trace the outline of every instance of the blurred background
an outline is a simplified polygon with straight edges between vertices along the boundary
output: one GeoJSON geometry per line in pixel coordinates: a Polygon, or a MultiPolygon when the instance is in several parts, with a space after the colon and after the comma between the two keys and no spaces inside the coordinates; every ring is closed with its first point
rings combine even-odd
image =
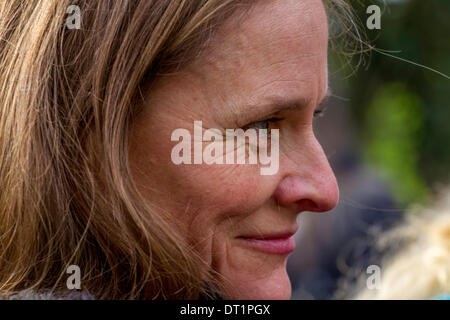
{"type": "Polygon", "coordinates": [[[334,210],[325,214],[303,213],[299,218],[300,231],[297,235],[297,248],[288,261],[288,269],[293,289],[292,299],[329,299],[335,297],[339,279],[346,278],[350,281],[366,269],[381,252],[374,252],[373,244],[379,232],[390,228],[400,221],[406,209],[413,204],[426,203],[445,185],[450,182],[450,40],[450,0],[412,0],[370,1],[351,1],[364,40],[376,49],[361,55],[357,53],[351,64],[346,63],[342,54],[330,51],[330,69],[329,80],[333,95],[326,104],[327,110],[323,117],[315,120],[315,132],[325,151],[335,172],[340,188],[340,203],[334,210]],[[370,15],[366,13],[367,6],[377,4],[381,9],[381,29],[369,30],[366,26],[366,21],[370,15]],[[443,73],[443,75],[413,64],[419,64],[443,73]],[[413,63],[393,58],[390,54],[413,63]]]}

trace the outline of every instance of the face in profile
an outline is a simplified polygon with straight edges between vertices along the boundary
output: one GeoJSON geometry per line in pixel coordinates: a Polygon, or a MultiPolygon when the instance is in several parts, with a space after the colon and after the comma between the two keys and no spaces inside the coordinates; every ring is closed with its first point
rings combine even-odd
{"type": "Polygon", "coordinates": [[[133,173],[141,192],[162,214],[167,215],[175,231],[197,250],[206,263],[223,276],[226,299],[285,299],[290,297],[291,289],[286,267],[288,255],[294,250],[295,244],[293,237],[298,228],[297,217],[303,211],[323,212],[332,209],[338,201],[337,183],[324,153],[314,135],[312,126],[315,111],[327,93],[327,52],[328,34],[325,10],[321,1],[272,0],[255,2],[246,14],[233,16],[217,30],[205,51],[188,65],[175,73],[162,76],[144,91],[146,105],[133,124],[130,137],[130,156],[133,173]],[[203,130],[214,128],[221,130],[243,128],[279,129],[279,168],[274,175],[262,175],[258,165],[244,164],[175,164],[170,157],[176,143],[170,139],[174,130],[182,128],[193,132],[194,121],[202,121],[203,130]]]}

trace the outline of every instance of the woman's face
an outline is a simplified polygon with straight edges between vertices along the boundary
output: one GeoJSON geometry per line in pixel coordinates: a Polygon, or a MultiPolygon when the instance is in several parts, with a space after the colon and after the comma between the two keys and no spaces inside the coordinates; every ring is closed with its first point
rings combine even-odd
{"type": "Polygon", "coordinates": [[[328,211],[336,205],[338,198],[338,187],[325,155],[314,135],[312,125],[314,112],[327,93],[327,46],[328,36],[325,10],[320,0],[271,0],[255,2],[245,18],[231,17],[218,31],[211,40],[209,47],[188,66],[176,73],[162,77],[144,92],[146,107],[132,125],[130,144],[130,159],[134,176],[142,193],[163,213],[170,216],[175,230],[194,246],[209,265],[228,279],[226,299],[285,299],[290,297],[291,289],[286,270],[287,256],[293,250],[291,237],[297,230],[296,217],[303,211],[328,211]],[[258,164],[175,164],[171,159],[172,150],[180,141],[171,141],[172,132],[178,128],[188,129],[193,137],[194,121],[202,121],[203,130],[213,127],[222,130],[242,127],[279,129],[279,169],[274,175],[262,175],[258,164]]]}

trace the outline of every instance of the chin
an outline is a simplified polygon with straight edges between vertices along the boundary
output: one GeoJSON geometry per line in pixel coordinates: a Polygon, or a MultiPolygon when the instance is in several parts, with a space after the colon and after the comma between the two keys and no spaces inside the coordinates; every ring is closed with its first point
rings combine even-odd
{"type": "Polygon", "coordinates": [[[228,278],[233,279],[230,284],[232,288],[226,298],[234,300],[288,300],[291,296],[291,284],[285,268],[279,268],[268,275],[252,276],[251,279],[242,279],[242,276],[237,275],[228,278]]]}

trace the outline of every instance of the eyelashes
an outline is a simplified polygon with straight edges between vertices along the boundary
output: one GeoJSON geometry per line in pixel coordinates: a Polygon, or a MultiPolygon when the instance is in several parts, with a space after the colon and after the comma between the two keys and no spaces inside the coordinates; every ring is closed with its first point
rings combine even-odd
{"type": "Polygon", "coordinates": [[[313,118],[319,118],[324,116],[326,109],[324,108],[325,109],[316,110],[314,111],[313,118]]]}
{"type": "Polygon", "coordinates": [[[279,118],[273,117],[271,118],[254,122],[243,127],[242,129],[246,130],[247,129],[255,129],[257,130],[262,129],[266,129],[268,132],[270,129],[270,125],[278,122],[284,120],[284,118],[279,118]]]}
{"type": "Polygon", "coordinates": [[[323,104],[318,106],[320,107],[314,111],[313,118],[319,118],[323,117],[328,107],[328,104],[323,104]]]}
{"type": "MultiPolygon", "coordinates": [[[[270,135],[271,124],[275,124],[283,120],[285,120],[285,118],[277,117],[273,117],[262,120],[255,121],[242,127],[241,128],[241,129],[246,130],[251,128],[252,129],[256,129],[257,131],[260,129],[265,129],[270,135]]],[[[324,116],[328,108],[328,104],[322,103],[318,108],[314,110],[313,115],[313,119],[315,119],[320,118],[324,116]]]]}
{"type": "MultiPolygon", "coordinates": [[[[279,122],[285,120],[285,118],[277,117],[273,117],[262,120],[255,121],[240,128],[245,131],[248,129],[255,129],[258,135],[262,134],[267,137],[268,144],[272,143],[271,142],[271,129],[274,129],[275,125],[279,122]]],[[[313,111],[313,120],[323,117],[327,109],[328,105],[323,104],[313,111]]],[[[249,144],[249,150],[256,151],[259,149],[259,145],[253,145],[249,144]]]]}
{"type": "MultiPolygon", "coordinates": [[[[270,125],[281,121],[285,118],[281,118],[273,117],[268,119],[256,121],[247,125],[241,128],[244,130],[251,128],[258,130],[259,129],[265,129],[269,131],[271,129],[270,125]]],[[[325,114],[327,109],[327,105],[323,106],[318,109],[314,110],[313,117],[315,119],[323,117],[325,114]]]]}

